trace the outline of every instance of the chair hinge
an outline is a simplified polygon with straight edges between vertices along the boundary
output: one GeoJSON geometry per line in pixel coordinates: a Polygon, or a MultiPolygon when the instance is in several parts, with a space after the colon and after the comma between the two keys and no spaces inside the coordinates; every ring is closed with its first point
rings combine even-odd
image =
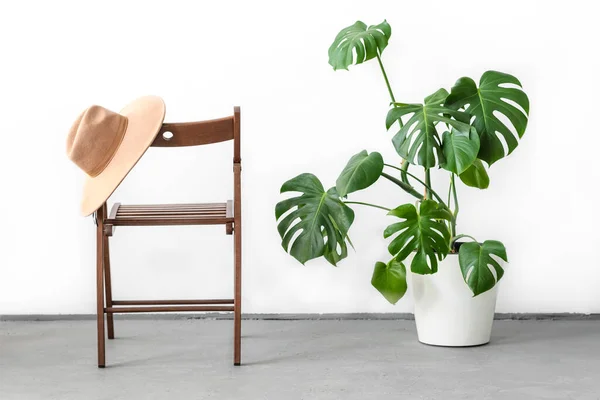
{"type": "Polygon", "coordinates": [[[104,227],[104,235],[109,236],[113,236],[114,231],[115,229],[113,225],[111,224],[105,224],[104,227]]]}

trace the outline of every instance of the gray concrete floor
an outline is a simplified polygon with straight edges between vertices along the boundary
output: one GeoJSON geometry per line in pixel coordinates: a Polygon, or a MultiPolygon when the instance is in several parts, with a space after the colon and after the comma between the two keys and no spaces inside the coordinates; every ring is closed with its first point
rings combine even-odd
{"type": "Polygon", "coordinates": [[[600,321],[495,321],[492,343],[484,347],[456,349],[425,346],[417,342],[413,321],[243,321],[243,367],[232,367],[232,321],[194,320],[116,320],[117,339],[107,342],[107,369],[96,369],[95,326],[94,321],[0,322],[0,399],[78,399],[295,399],[443,399],[600,399],[600,321]]]}

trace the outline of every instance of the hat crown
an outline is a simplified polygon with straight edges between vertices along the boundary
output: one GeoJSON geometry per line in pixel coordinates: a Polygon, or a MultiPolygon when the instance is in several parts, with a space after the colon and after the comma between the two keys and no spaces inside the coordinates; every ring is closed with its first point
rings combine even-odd
{"type": "Polygon", "coordinates": [[[67,156],[90,177],[94,177],[100,174],[110,162],[122,142],[127,126],[127,117],[100,106],[94,105],[82,112],[70,129],[67,140],[67,156]]]}

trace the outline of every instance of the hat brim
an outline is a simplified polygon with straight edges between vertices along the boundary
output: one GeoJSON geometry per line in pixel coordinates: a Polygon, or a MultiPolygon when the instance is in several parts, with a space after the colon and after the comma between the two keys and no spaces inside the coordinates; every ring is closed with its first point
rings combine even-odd
{"type": "Polygon", "coordinates": [[[163,100],[156,96],[145,96],[134,100],[119,112],[128,118],[127,128],[121,143],[110,162],[100,174],[94,177],[87,177],[84,187],[81,208],[82,215],[87,216],[96,211],[112,194],[150,146],[159,132],[165,117],[165,105],[163,100]]]}

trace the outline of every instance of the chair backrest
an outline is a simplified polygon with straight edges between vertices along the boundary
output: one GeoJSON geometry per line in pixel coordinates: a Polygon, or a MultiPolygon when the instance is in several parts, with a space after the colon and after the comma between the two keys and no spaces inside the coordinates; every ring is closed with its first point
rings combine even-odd
{"type": "Polygon", "coordinates": [[[217,143],[230,140],[234,140],[234,164],[241,162],[240,145],[240,107],[235,106],[233,115],[228,117],[210,120],[194,122],[174,123],[164,123],[151,146],[156,147],[179,147],[203,145],[217,143]]]}
{"type": "Polygon", "coordinates": [[[233,164],[234,180],[234,213],[237,226],[241,230],[241,159],[240,130],[241,112],[239,106],[234,106],[234,115],[227,117],[218,119],[194,122],[176,123],[164,123],[151,146],[156,147],[174,147],[193,146],[210,144],[233,140],[234,150],[233,164]]]}

